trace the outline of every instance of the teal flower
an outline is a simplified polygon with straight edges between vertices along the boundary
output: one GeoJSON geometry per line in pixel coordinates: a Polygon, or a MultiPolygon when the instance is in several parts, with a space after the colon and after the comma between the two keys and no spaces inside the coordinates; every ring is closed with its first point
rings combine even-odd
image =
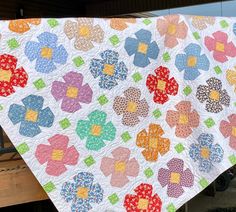
{"type": "Polygon", "coordinates": [[[97,151],[104,147],[105,145],[104,141],[112,141],[115,139],[116,129],[112,123],[113,122],[110,122],[106,123],[107,114],[104,112],[97,110],[95,110],[88,115],[88,120],[80,120],[78,121],[76,131],[81,140],[87,138],[86,143],[86,148],[90,150],[95,150],[97,151]]]}

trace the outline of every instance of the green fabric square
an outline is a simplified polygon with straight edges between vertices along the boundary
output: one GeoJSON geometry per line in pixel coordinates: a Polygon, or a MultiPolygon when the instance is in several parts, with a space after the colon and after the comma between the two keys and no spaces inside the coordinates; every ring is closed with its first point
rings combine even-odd
{"type": "Polygon", "coordinates": [[[51,182],[46,183],[43,187],[43,188],[45,191],[47,193],[52,192],[55,188],[56,190],[55,184],[54,186],[53,182],[49,181],[51,182]]]}
{"type": "Polygon", "coordinates": [[[176,210],[175,205],[174,207],[173,203],[169,204],[167,207],[167,211],[170,212],[175,212],[176,210]]]}
{"type": "Polygon", "coordinates": [[[131,137],[129,133],[130,132],[125,131],[127,132],[124,132],[121,136],[121,137],[124,142],[126,142],[131,139],[131,137]]]}
{"type": "Polygon", "coordinates": [[[149,25],[151,22],[151,20],[149,19],[144,19],[143,22],[145,25],[149,25]]]}
{"type": "Polygon", "coordinates": [[[144,173],[147,178],[149,178],[153,176],[154,174],[153,170],[150,168],[148,168],[144,170],[144,173]]]}
{"type": "Polygon", "coordinates": [[[163,59],[166,63],[167,62],[171,59],[169,53],[167,52],[166,51],[163,55],[163,59]]]}
{"type": "Polygon", "coordinates": [[[162,114],[160,110],[158,109],[157,109],[153,111],[153,114],[155,118],[157,118],[161,117],[162,114]]]}
{"type": "Polygon", "coordinates": [[[10,49],[12,50],[19,47],[20,45],[15,38],[13,38],[7,41],[7,42],[10,49]]]}
{"type": "Polygon", "coordinates": [[[44,81],[40,78],[40,79],[37,80],[33,83],[37,90],[40,90],[44,88],[45,86],[46,88],[46,85],[44,81]]]}
{"type": "Polygon", "coordinates": [[[50,27],[53,28],[59,25],[58,21],[55,19],[50,19],[47,21],[50,27]]]}
{"type": "Polygon", "coordinates": [[[108,197],[109,200],[112,205],[116,204],[119,200],[119,198],[116,193],[114,193],[108,197]]]}
{"type": "Polygon", "coordinates": [[[230,25],[224,20],[223,20],[219,22],[221,23],[220,24],[222,28],[226,28],[230,25]]]}
{"type": "Polygon", "coordinates": [[[216,74],[221,74],[222,72],[221,68],[219,66],[215,66],[217,67],[214,67],[214,70],[216,74]]]}
{"type": "Polygon", "coordinates": [[[29,147],[25,142],[21,144],[16,147],[17,150],[21,155],[29,151],[29,147]]]}
{"type": "Polygon", "coordinates": [[[73,61],[76,67],[79,67],[84,64],[84,59],[83,61],[82,57],[79,56],[75,58],[74,57],[73,61]]]}
{"type": "Polygon", "coordinates": [[[62,129],[66,129],[67,128],[71,125],[70,121],[66,118],[62,120],[59,122],[59,123],[62,129]]]}
{"type": "Polygon", "coordinates": [[[215,124],[214,120],[211,118],[209,118],[204,121],[205,125],[209,128],[213,127],[215,124]]]}
{"type": "Polygon", "coordinates": [[[109,38],[109,39],[113,46],[116,46],[120,41],[117,35],[113,35],[113,36],[109,38]]]}
{"type": "Polygon", "coordinates": [[[236,164],[236,156],[235,155],[231,155],[230,157],[229,155],[229,160],[233,166],[234,165],[236,164]]]}
{"type": "Polygon", "coordinates": [[[187,95],[191,94],[192,90],[190,86],[186,86],[183,91],[186,96],[189,96],[187,95]]]}
{"type": "Polygon", "coordinates": [[[200,36],[198,32],[194,32],[193,35],[196,40],[200,39],[200,36]]]}
{"type": "Polygon", "coordinates": [[[99,101],[100,105],[104,105],[109,102],[108,101],[108,100],[106,96],[104,95],[100,96],[98,99],[98,103],[99,101]]]}
{"type": "Polygon", "coordinates": [[[208,181],[204,178],[202,178],[199,182],[199,183],[203,189],[207,187],[209,185],[208,181]]]}
{"type": "Polygon", "coordinates": [[[90,155],[90,156],[84,159],[84,163],[89,167],[95,163],[95,162],[94,158],[90,155]]]}
{"type": "Polygon", "coordinates": [[[176,145],[175,148],[175,149],[177,153],[180,153],[185,149],[184,146],[180,143],[176,145]]]}
{"type": "Polygon", "coordinates": [[[132,77],[135,82],[137,82],[141,80],[142,80],[142,75],[138,72],[137,72],[133,74],[132,77]]]}
{"type": "Polygon", "coordinates": [[[3,110],[3,106],[1,104],[0,107],[0,111],[3,110]]]}
{"type": "Polygon", "coordinates": [[[236,102],[234,102],[234,106],[236,106],[236,102]]]}

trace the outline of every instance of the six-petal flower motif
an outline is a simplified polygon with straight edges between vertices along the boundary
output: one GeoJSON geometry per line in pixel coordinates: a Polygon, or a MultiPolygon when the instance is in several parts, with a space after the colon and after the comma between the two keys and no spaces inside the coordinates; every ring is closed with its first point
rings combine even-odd
{"type": "Polygon", "coordinates": [[[54,121],[54,115],[49,107],[42,109],[43,108],[44,98],[40,96],[32,95],[30,95],[22,99],[22,104],[23,102],[24,106],[16,104],[12,104],[9,109],[8,116],[11,121],[14,125],[21,123],[20,126],[19,133],[24,136],[29,137],[33,137],[41,133],[41,131],[40,127],[48,127],[48,128],[52,126],[54,121]]]}
{"type": "Polygon", "coordinates": [[[21,34],[22,34],[30,30],[30,25],[39,25],[41,23],[41,19],[37,18],[33,18],[29,19],[23,19],[11,20],[9,23],[9,29],[14,32],[21,34]]]}
{"type": "Polygon", "coordinates": [[[51,92],[54,98],[58,101],[62,99],[61,109],[66,112],[73,113],[81,109],[81,102],[87,104],[91,103],[92,99],[93,92],[91,88],[87,83],[83,85],[82,86],[83,80],[83,75],[79,73],[71,71],[64,75],[63,78],[65,82],[55,81],[52,84],[51,92]]]}
{"type": "Polygon", "coordinates": [[[133,64],[136,66],[141,67],[145,67],[149,65],[151,63],[150,62],[149,58],[153,59],[157,59],[160,50],[159,47],[157,45],[156,41],[151,41],[152,34],[151,32],[147,30],[142,29],[135,33],[135,36],[138,38],[132,38],[130,37],[126,38],[125,43],[125,49],[130,57],[132,55],[134,54],[134,59],[133,64]]]}
{"type": "Polygon", "coordinates": [[[129,178],[127,177],[137,177],[139,172],[139,165],[136,159],[134,158],[130,158],[131,151],[127,148],[122,147],[118,147],[111,152],[113,158],[105,157],[102,158],[100,168],[103,173],[106,177],[110,175],[111,175],[111,177],[110,184],[115,187],[119,187],[120,188],[124,186],[129,182],[129,178]]]}
{"type": "Polygon", "coordinates": [[[168,138],[164,138],[160,137],[164,134],[164,132],[160,125],[155,124],[151,124],[149,125],[149,129],[148,133],[144,128],[141,132],[138,133],[136,141],[136,145],[139,147],[144,148],[144,150],[142,152],[143,155],[147,161],[151,161],[153,162],[158,160],[158,154],[162,155],[162,156],[168,152],[170,147],[170,141],[168,138]]]}
{"type": "Polygon", "coordinates": [[[54,176],[58,176],[65,172],[67,170],[66,165],[76,165],[78,161],[79,155],[79,154],[74,146],[72,146],[68,147],[69,140],[68,136],[56,134],[47,140],[50,144],[51,145],[39,144],[37,147],[35,154],[35,156],[41,165],[42,164],[47,163],[46,172],[48,174],[54,176]]]}
{"type": "Polygon", "coordinates": [[[154,70],[154,71],[156,75],[149,74],[146,81],[146,85],[149,90],[150,93],[154,92],[153,101],[156,103],[162,104],[166,103],[169,99],[168,95],[173,95],[173,96],[177,95],[179,86],[177,82],[174,77],[169,78],[169,76],[170,72],[168,68],[161,66],[154,70]]]}
{"type": "Polygon", "coordinates": [[[226,78],[229,84],[232,85],[233,85],[235,94],[236,92],[236,67],[235,65],[234,70],[228,69],[226,72],[226,78]]]}
{"type": "Polygon", "coordinates": [[[104,141],[113,141],[115,138],[116,133],[116,129],[112,123],[111,121],[107,123],[106,122],[107,114],[104,112],[97,110],[95,110],[88,115],[88,120],[80,120],[78,121],[76,131],[81,140],[87,138],[86,143],[86,148],[90,150],[94,150],[97,151],[104,147],[105,145],[104,141]]]}
{"type": "Polygon", "coordinates": [[[37,72],[46,73],[52,72],[53,71],[57,68],[55,64],[61,64],[61,65],[66,63],[68,56],[68,54],[66,50],[63,46],[64,45],[57,46],[57,41],[58,39],[56,34],[51,33],[47,32],[44,32],[38,36],[37,37],[39,42],[32,41],[28,41],[26,44],[25,49],[25,54],[31,62],[35,60],[36,60],[36,63],[35,68],[37,72]]]}
{"type": "Polygon", "coordinates": [[[28,76],[26,72],[23,67],[17,68],[16,69],[17,63],[17,58],[11,55],[7,54],[2,54],[4,55],[0,55],[0,96],[4,96],[5,97],[15,93],[15,88],[14,90],[13,86],[24,88],[26,85],[28,80],[28,76]]]}
{"type": "Polygon", "coordinates": [[[206,101],[206,104],[205,109],[209,112],[214,113],[218,113],[223,110],[223,106],[222,105],[229,107],[230,103],[230,97],[225,89],[222,90],[222,82],[218,79],[214,77],[210,78],[206,81],[208,85],[202,85],[198,86],[196,96],[198,100],[202,103],[206,101]]]}
{"type": "Polygon", "coordinates": [[[214,25],[215,21],[215,17],[207,16],[192,16],[192,23],[193,27],[197,29],[202,30],[206,29],[208,26],[209,25],[214,25]]]}
{"type": "Polygon", "coordinates": [[[128,28],[129,25],[127,24],[132,24],[136,23],[136,19],[134,18],[111,18],[110,23],[111,28],[112,28],[116,30],[122,31],[127,28],[128,28]]]}
{"type": "Polygon", "coordinates": [[[183,159],[173,158],[167,164],[168,169],[164,168],[161,168],[158,173],[158,180],[160,183],[162,187],[168,186],[167,187],[167,195],[170,197],[177,198],[181,196],[184,192],[184,191],[183,187],[187,187],[189,188],[193,186],[194,180],[194,176],[190,169],[188,168],[184,170],[184,163],[183,159]]]}
{"type": "Polygon", "coordinates": [[[220,163],[223,159],[223,156],[224,152],[222,148],[219,144],[215,144],[213,145],[214,138],[212,134],[205,133],[201,133],[197,140],[198,142],[198,144],[195,143],[191,144],[189,152],[190,157],[195,161],[193,162],[199,161],[199,170],[203,172],[210,172],[214,165],[212,164],[216,163],[220,163]]]}
{"type": "Polygon", "coordinates": [[[96,204],[102,203],[104,190],[102,188],[99,183],[93,184],[94,179],[94,175],[88,172],[81,172],[79,173],[73,177],[74,182],[64,182],[62,186],[60,194],[65,201],[68,202],[72,201],[71,210],[73,212],[87,212],[92,209],[92,208],[91,204],[98,203],[96,204]]]}
{"type": "Polygon", "coordinates": [[[153,192],[153,186],[149,184],[145,183],[142,183],[134,189],[135,195],[133,194],[128,194],[125,196],[124,205],[125,208],[127,212],[147,212],[151,211],[156,212],[161,212],[162,204],[162,202],[160,198],[156,193],[154,195],[153,192]]]}
{"type": "Polygon", "coordinates": [[[194,80],[201,74],[199,70],[208,71],[209,69],[210,63],[206,55],[205,54],[201,54],[201,49],[200,45],[192,43],[191,42],[184,50],[185,54],[178,54],[176,55],[175,64],[179,71],[184,71],[184,79],[187,80],[194,80]]]}
{"type": "Polygon", "coordinates": [[[124,81],[125,80],[127,76],[128,70],[124,62],[118,60],[119,56],[118,52],[116,52],[111,50],[107,50],[101,53],[100,54],[100,55],[102,59],[92,59],[90,63],[90,68],[89,68],[94,78],[100,77],[99,84],[100,87],[105,89],[109,89],[109,90],[113,88],[118,84],[117,81],[118,80],[124,81]]]}

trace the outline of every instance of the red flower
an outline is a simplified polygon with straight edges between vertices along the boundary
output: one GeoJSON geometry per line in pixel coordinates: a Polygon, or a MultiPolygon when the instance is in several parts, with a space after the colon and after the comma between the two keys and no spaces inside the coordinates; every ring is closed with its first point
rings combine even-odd
{"type": "Polygon", "coordinates": [[[174,78],[173,77],[169,79],[169,74],[170,72],[168,68],[161,66],[154,70],[156,76],[149,74],[146,81],[146,85],[148,88],[150,93],[154,92],[154,94],[153,101],[156,103],[163,104],[169,100],[169,99],[168,95],[172,95],[175,96],[178,92],[178,84],[174,78]]]}
{"type": "Polygon", "coordinates": [[[136,195],[128,194],[125,197],[124,204],[125,209],[126,207],[127,212],[160,212],[161,210],[162,202],[158,195],[156,194],[152,195],[153,188],[152,185],[148,184],[141,183],[139,186],[134,189],[134,190],[136,193],[136,195]]]}
{"type": "Polygon", "coordinates": [[[13,86],[22,87],[22,88],[26,86],[28,80],[28,76],[23,67],[22,67],[16,69],[17,62],[17,58],[14,57],[14,56],[6,54],[2,54],[4,55],[0,55],[0,96],[8,96],[15,92],[15,90],[13,87],[13,86]]]}

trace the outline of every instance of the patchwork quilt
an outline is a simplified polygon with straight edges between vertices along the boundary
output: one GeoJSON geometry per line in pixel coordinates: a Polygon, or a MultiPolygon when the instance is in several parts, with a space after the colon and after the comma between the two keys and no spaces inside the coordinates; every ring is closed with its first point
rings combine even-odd
{"type": "Polygon", "coordinates": [[[222,173],[236,163],[236,18],[172,15],[160,17],[133,19],[135,18],[113,19],[84,18],[42,19],[29,19],[0,21],[0,124],[55,205],[60,212],[112,211],[117,212],[174,212],[189,200],[204,189],[222,173]]]}

